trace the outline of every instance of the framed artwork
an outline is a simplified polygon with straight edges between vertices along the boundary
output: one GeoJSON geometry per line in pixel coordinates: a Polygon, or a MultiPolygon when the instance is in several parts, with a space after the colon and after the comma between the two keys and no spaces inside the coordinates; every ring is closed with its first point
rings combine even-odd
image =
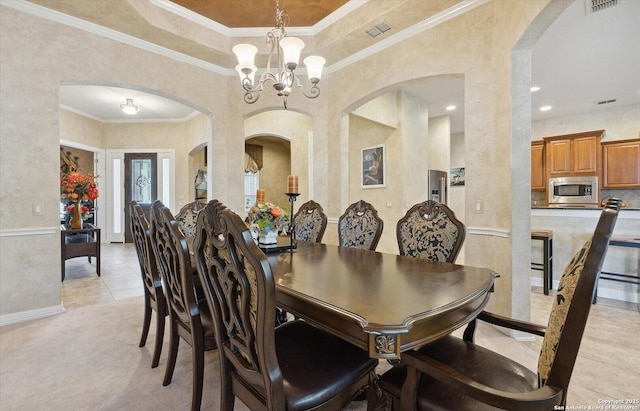
{"type": "Polygon", "coordinates": [[[378,188],[386,186],[385,161],[385,146],[383,145],[376,146],[362,149],[361,158],[361,188],[378,188]]]}
{"type": "Polygon", "coordinates": [[[450,185],[453,186],[464,186],[465,184],[465,169],[466,168],[463,167],[459,168],[452,168],[450,172],[451,179],[450,181],[450,185]]]}

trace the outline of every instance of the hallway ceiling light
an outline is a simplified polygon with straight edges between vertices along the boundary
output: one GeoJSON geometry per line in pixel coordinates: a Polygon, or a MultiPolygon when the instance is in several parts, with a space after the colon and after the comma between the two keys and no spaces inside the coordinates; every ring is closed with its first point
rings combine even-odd
{"type": "MultiPolygon", "coordinates": [[[[304,42],[296,37],[290,37],[286,36],[285,24],[290,17],[280,8],[278,0],[276,0],[276,27],[266,34],[266,44],[271,45],[266,70],[260,77],[257,83],[254,82],[256,67],[254,63],[257,48],[249,44],[239,44],[233,47],[232,51],[236,54],[239,63],[236,67],[242,82],[242,86],[246,92],[244,96],[244,101],[249,104],[255,103],[259,98],[266,82],[271,81],[278,96],[282,96],[285,109],[287,108],[287,98],[290,94],[292,88],[295,84],[302,89],[302,85],[294,72],[298,65],[301,51],[304,47],[304,42]],[[271,71],[271,62],[275,55],[277,67],[277,73],[271,71]]],[[[307,68],[308,76],[312,86],[308,94],[303,90],[305,96],[312,99],[319,96],[320,90],[318,86],[321,76],[322,68],[326,61],[322,56],[309,56],[303,60],[307,68]]]]}
{"type": "Polygon", "coordinates": [[[123,112],[128,115],[134,115],[138,113],[139,111],[139,107],[133,104],[133,100],[128,98],[126,100],[126,104],[121,104],[120,107],[123,112]]]}

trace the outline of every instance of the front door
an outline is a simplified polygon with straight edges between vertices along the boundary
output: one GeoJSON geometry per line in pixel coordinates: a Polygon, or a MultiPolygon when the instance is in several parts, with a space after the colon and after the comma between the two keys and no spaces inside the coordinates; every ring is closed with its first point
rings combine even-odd
{"type": "Polygon", "coordinates": [[[125,242],[130,243],[133,241],[130,228],[129,206],[132,201],[136,201],[142,208],[149,220],[149,211],[153,202],[157,199],[157,153],[125,153],[124,161],[125,165],[125,205],[124,209],[125,217],[125,242]]]}

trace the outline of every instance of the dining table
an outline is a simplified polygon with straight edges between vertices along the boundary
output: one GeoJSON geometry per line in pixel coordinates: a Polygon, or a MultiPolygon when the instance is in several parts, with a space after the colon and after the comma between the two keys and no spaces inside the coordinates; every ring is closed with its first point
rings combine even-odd
{"type": "Polygon", "coordinates": [[[400,360],[402,352],[433,341],[471,322],[488,303],[497,273],[491,269],[450,263],[313,242],[297,241],[294,249],[266,254],[273,273],[276,289],[276,304],[283,310],[368,351],[370,358],[400,360]]]}

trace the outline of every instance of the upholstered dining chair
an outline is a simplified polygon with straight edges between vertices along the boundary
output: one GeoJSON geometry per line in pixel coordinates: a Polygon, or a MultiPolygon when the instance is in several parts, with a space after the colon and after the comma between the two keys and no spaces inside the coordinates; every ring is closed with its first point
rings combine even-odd
{"type": "Polygon", "coordinates": [[[500,408],[510,410],[544,410],[563,409],[566,405],[567,391],[594,294],[596,281],[599,275],[621,204],[620,200],[614,199],[608,202],[602,212],[593,235],[570,261],[563,274],[553,304],[547,327],[507,318],[483,311],[477,318],[496,325],[530,333],[544,337],[536,373],[508,358],[473,343],[475,320],[469,324],[462,339],[449,335],[414,351],[402,353],[402,365],[393,368],[381,376],[379,385],[393,405],[393,409],[429,410],[436,409],[479,410],[500,408]]]}
{"type": "MultiPolygon", "coordinates": [[[[184,205],[175,216],[176,221],[180,230],[186,239],[188,248],[191,252],[195,235],[196,224],[198,212],[204,208],[204,203],[197,200],[192,202],[191,202],[184,205]]],[[[196,272],[195,267],[193,267],[194,280],[194,284],[198,301],[204,302],[204,294],[196,272]]]]}
{"type": "Polygon", "coordinates": [[[158,267],[161,273],[165,287],[169,311],[170,325],[170,350],[163,382],[164,387],[171,383],[176,361],[180,338],[192,347],[192,410],[199,410],[201,405],[204,369],[204,350],[215,347],[215,336],[213,322],[208,306],[204,304],[198,305],[194,289],[193,274],[190,257],[185,238],[169,209],[157,200],[152,206],[151,213],[151,237],[158,267]]]}
{"type": "Polygon", "coordinates": [[[197,267],[206,291],[206,298],[214,317],[219,348],[219,358],[221,381],[221,410],[233,411],[236,396],[251,410],[340,410],[376,378],[375,371],[377,360],[369,358],[366,351],[319,329],[302,320],[291,321],[275,327],[276,289],[273,274],[267,258],[254,241],[242,218],[216,200],[211,200],[199,215],[195,243],[197,267]]]}
{"type": "Polygon", "coordinates": [[[198,212],[204,208],[204,203],[197,200],[192,202],[191,202],[184,205],[175,216],[178,226],[188,242],[192,242],[195,236],[195,232],[198,212]]]}
{"type": "Polygon", "coordinates": [[[321,242],[327,225],[327,217],[323,211],[322,206],[313,200],[309,200],[301,205],[299,209],[294,215],[295,237],[298,240],[312,242],[321,242]]]}
{"type": "Polygon", "coordinates": [[[405,255],[432,260],[454,263],[464,242],[466,232],[464,224],[456,218],[455,214],[447,205],[430,200],[411,206],[404,216],[396,224],[396,234],[400,255],[405,255]]]}
{"type": "Polygon", "coordinates": [[[146,218],[143,210],[137,202],[132,201],[130,205],[130,218],[131,222],[130,226],[137,253],[144,289],[144,316],[142,332],[140,340],[139,347],[145,346],[151,322],[152,312],[155,311],[156,315],[156,331],[155,342],[152,360],[152,368],[157,368],[162,349],[165,325],[165,319],[168,314],[166,299],[163,292],[161,276],[157,268],[155,255],[152,249],[149,224],[146,218]]]}
{"type": "Polygon", "coordinates": [[[341,246],[365,249],[375,251],[384,227],[383,221],[378,215],[377,210],[369,203],[361,200],[350,205],[340,217],[338,221],[338,227],[339,245],[341,246]]]}

